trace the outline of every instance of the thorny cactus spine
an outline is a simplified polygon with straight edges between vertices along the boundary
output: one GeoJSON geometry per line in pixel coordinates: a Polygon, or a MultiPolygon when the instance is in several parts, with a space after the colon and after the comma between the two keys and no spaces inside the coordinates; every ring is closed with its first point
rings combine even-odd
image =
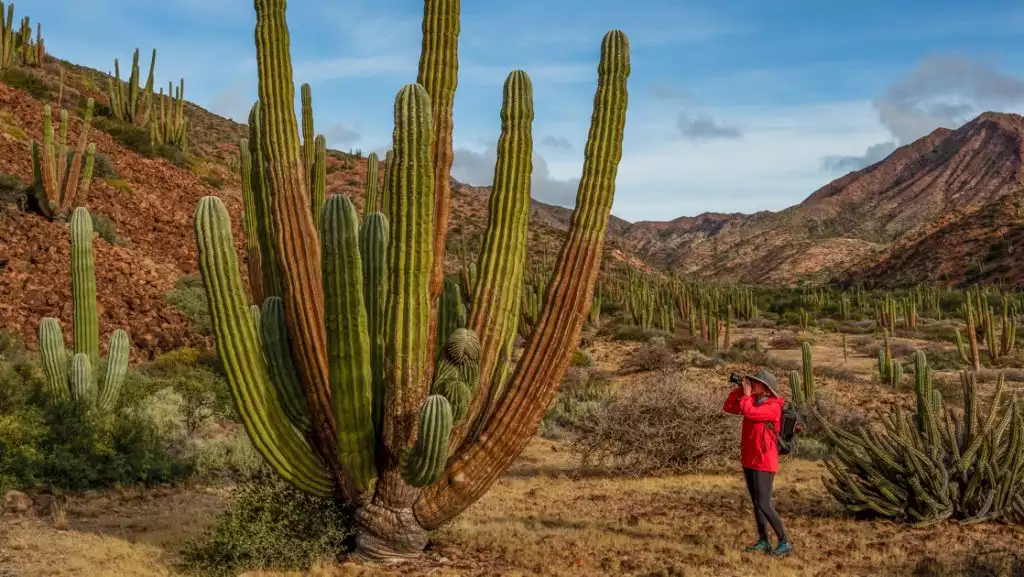
{"type": "Polygon", "coordinates": [[[264,189],[253,188],[256,212],[269,196],[270,212],[256,217],[274,222],[272,250],[279,266],[281,305],[297,383],[303,392],[311,425],[309,436],[296,431],[275,397],[243,291],[226,211],[217,197],[203,198],[196,210],[196,233],[201,271],[208,296],[216,341],[241,415],[255,446],[281,475],[303,491],[358,502],[357,554],[365,557],[388,558],[420,555],[428,531],[447,521],[477,500],[512,462],[533,435],[567,367],[591,302],[612,200],[625,120],[629,63],[626,35],[614,30],[603,39],[592,121],[574,215],[531,339],[513,372],[508,369],[508,350],[515,328],[524,255],[508,251],[511,240],[525,237],[529,179],[520,177],[530,161],[514,131],[529,123],[505,121],[532,110],[525,73],[512,73],[506,87],[498,165],[513,167],[506,194],[492,194],[490,225],[485,236],[496,261],[489,272],[482,254],[468,329],[456,329],[434,371],[437,322],[432,275],[440,258],[432,246],[444,243],[448,208],[444,193],[435,200],[435,182],[448,179],[448,168],[434,142],[450,142],[451,121],[446,92],[453,92],[459,1],[429,0],[424,5],[424,50],[420,73],[422,84],[403,87],[396,99],[392,167],[384,193],[388,230],[383,421],[372,448],[364,443],[369,403],[354,421],[338,412],[365,401],[363,374],[371,374],[367,361],[341,358],[352,370],[339,385],[329,359],[341,337],[327,335],[326,316],[338,313],[367,330],[357,311],[334,302],[341,296],[358,309],[351,278],[339,278],[341,271],[359,270],[351,265],[335,269],[319,242],[311,213],[300,148],[283,0],[257,0],[257,59],[259,71],[259,151],[268,167],[264,189]],[[460,404],[461,388],[430,389],[451,361],[466,363],[456,370],[467,385],[474,381],[472,399],[460,430],[454,411],[449,422],[442,407],[460,404]],[[370,496],[362,490],[369,472],[377,477],[370,496]],[[493,359],[493,369],[476,365],[472,358],[493,359]],[[377,451],[372,471],[363,467],[371,450],[377,451]],[[428,93],[444,95],[432,109],[428,93]]]}
{"type": "Polygon", "coordinates": [[[87,400],[102,410],[112,410],[116,404],[127,371],[130,348],[128,333],[119,328],[114,332],[109,343],[105,377],[98,387],[95,372],[99,367],[99,329],[96,304],[96,291],[92,252],[93,232],[91,218],[86,208],[75,208],[71,221],[71,278],[73,302],[74,357],[69,371],[61,327],[57,319],[47,317],[41,320],[39,331],[40,351],[49,395],[55,400],[87,400]]]}

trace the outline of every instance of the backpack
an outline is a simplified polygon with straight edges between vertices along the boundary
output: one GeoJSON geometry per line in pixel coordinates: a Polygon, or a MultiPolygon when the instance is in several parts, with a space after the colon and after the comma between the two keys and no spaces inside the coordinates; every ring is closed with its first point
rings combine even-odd
{"type": "Polygon", "coordinates": [[[787,399],[784,403],[781,419],[781,434],[775,430],[775,426],[774,422],[767,423],[768,429],[775,433],[779,455],[786,455],[791,453],[796,445],[796,427],[799,421],[798,413],[787,399]]]}

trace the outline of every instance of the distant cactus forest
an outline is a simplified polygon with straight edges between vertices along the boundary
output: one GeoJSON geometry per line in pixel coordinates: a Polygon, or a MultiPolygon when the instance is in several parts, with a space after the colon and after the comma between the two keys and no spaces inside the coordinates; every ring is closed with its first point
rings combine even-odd
{"type": "MultiPolygon", "coordinates": [[[[294,77],[285,0],[254,0],[258,95],[245,124],[230,123],[185,102],[185,78],[157,89],[158,52],[101,75],[47,55],[42,27],[0,2],[0,124],[17,157],[0,179],[3,226],[43,228],[51,244],[22,249],[61,264],[49,282],[71,298],[34,299],[31,339],[16,325],[0,332],[0,571],[10,561],[15,575],[50,574],[53,561],[9,541],[20,532],[52,549],[67,530],[83,544],[58,556],[75,559],[101,545],[126,564],[111,571],[230,575],[250,569],[318,570],[344,563],[402,562],[417,576],[445,567],[459,574],[683,574],[706,564],[724,575],[772,572],[772,561],[715,553],[741,543],[753,525],[738,466],[739,422],[722,413],[730,372],[773,371],[804,428],[793,453],[783,457],[775,501],[793,532],[799,555],[777,562],[785,574],[811,570],[881,574],[888,544],[900,551],[884,562],[906,574],[1024,569],[1019,547],[1024,510],[1024,356],[1015,339],[1024,293],[1009,285],[913,286],[897,289],[810,283],[793,288],[702,280],[643,262],[609,228],[627,121],[631,44],[620,29],[593,40],[593,107],[574,210],[561,229],[543,230],[530,220],[535,90],[527,70],[510,70],[492,105],[501,118],[493,186],[481,193],[452,189],[454,103],[459,71],[460,0],[425,0],[418,74],[393,94],[393,141],[386,151],[345,153],[330,149],[313,116],[330,99],[294,77]],[[176,183],[192,183],[185,265],[158,261],[171,246],[147,247],[136,221],[156,214],[151,230],[174,228],[159,216],[179,200],[147,197],[135,168],[153,163],[176,183]],[[145,270],[178,272],[170,282],[152,272],[145,282],[162,288],[157,305],[114,283],[136,251],[146,250],[145,270]],[[190,345],[155,347],[152,325],[164,329],[187,318],[190,345]],[[123,542],[104,526],[132,526],[123,542]],[[135,314],[159,318],[136,325],[135,314]]],[[[29,274],[0,251],[0,276],[29,274]]]]}

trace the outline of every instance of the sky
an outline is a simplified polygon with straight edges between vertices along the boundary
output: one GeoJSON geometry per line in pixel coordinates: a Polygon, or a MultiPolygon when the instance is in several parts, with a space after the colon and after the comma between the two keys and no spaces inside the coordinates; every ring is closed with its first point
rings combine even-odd
{"type": "MultiPolygon", "coordinates": [[[[600,45],[604,33],[615,27],[627,33],[631,48],[631,71],[623,156],[617,172],[614,214],[629,221],[664,220],[703,213],[777,210],[796,204],[833,179],[875,161],[939,127],[955,128],[985,110],[1024,112],[1024,5],[1007,0],[862,0],[856,3],[820,0],[516,0],[462,0],[458,85],[454,113],[455,179],[474,185],[491,184],[503,81],[512,69],[523,69],[532,77],[535,110],[532,198],[569,207],[574,205],[592,107],[600,45]]],[[[145,75],[151,49],[157,48],[157,86],[184,78],[187,99],[223,116],[244,122],[256,95],[253,0],[34,0],[17,3],[18,16],[41,22],[49,53],[76,63],[111,72],[116,57],[125,75],[136,47],[145,75]]],[[[325,134],[330,149],[383,152],[390,145],[395,94],[404,84],[415,81],[421,37],[421,0],[290,0],[287,12],[296,85],[307,81],[312,87],[317,132],[325,134]]]]}

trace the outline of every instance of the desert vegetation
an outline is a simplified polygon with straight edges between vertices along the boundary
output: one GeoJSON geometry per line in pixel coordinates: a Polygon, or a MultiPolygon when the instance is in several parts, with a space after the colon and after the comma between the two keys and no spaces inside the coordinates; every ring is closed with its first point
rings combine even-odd
{"type": "Polygon", "coordinates": [[[494,186],[487,192],[468,191],[450,179],[460,17],[458,0],[425,0],[422,53],[417,78],[394,97],[394,141],[385,153],[338,152],[316,128],[313,90],[293,77],[284,0],[256,1],[259,96],[243,126],[216,117],[184,101],[184,80],[154,92],[155,49],[144,82],[136,48],[127,79],[80,68],[46,54],[41,27],[0,8],[0,157],[5,163],[0,185],[0,319],[0,575],[392,575],[724,575],[775,574],[1010,575],[1024,571],[1019,546],[1024,518],[1024,352],[1015,340],[1024,293],[1001,284],[804,283],[786,286],[703,279],[647,263],[607,239],[625,126],[630,50],[625,33],[612,29],[595,46],[595,98],[575,210],[563,228],[531,222],[533,86],[526,71],[512,71],[504,81],[494,186]],[[722,410],[730,372],[774,371],[804,427],[793,453],[783,457],[775,500],[793,535],[796,553],[786,558],[742,555],[754,523],[738,464],[740,423],[722,410]]]}

